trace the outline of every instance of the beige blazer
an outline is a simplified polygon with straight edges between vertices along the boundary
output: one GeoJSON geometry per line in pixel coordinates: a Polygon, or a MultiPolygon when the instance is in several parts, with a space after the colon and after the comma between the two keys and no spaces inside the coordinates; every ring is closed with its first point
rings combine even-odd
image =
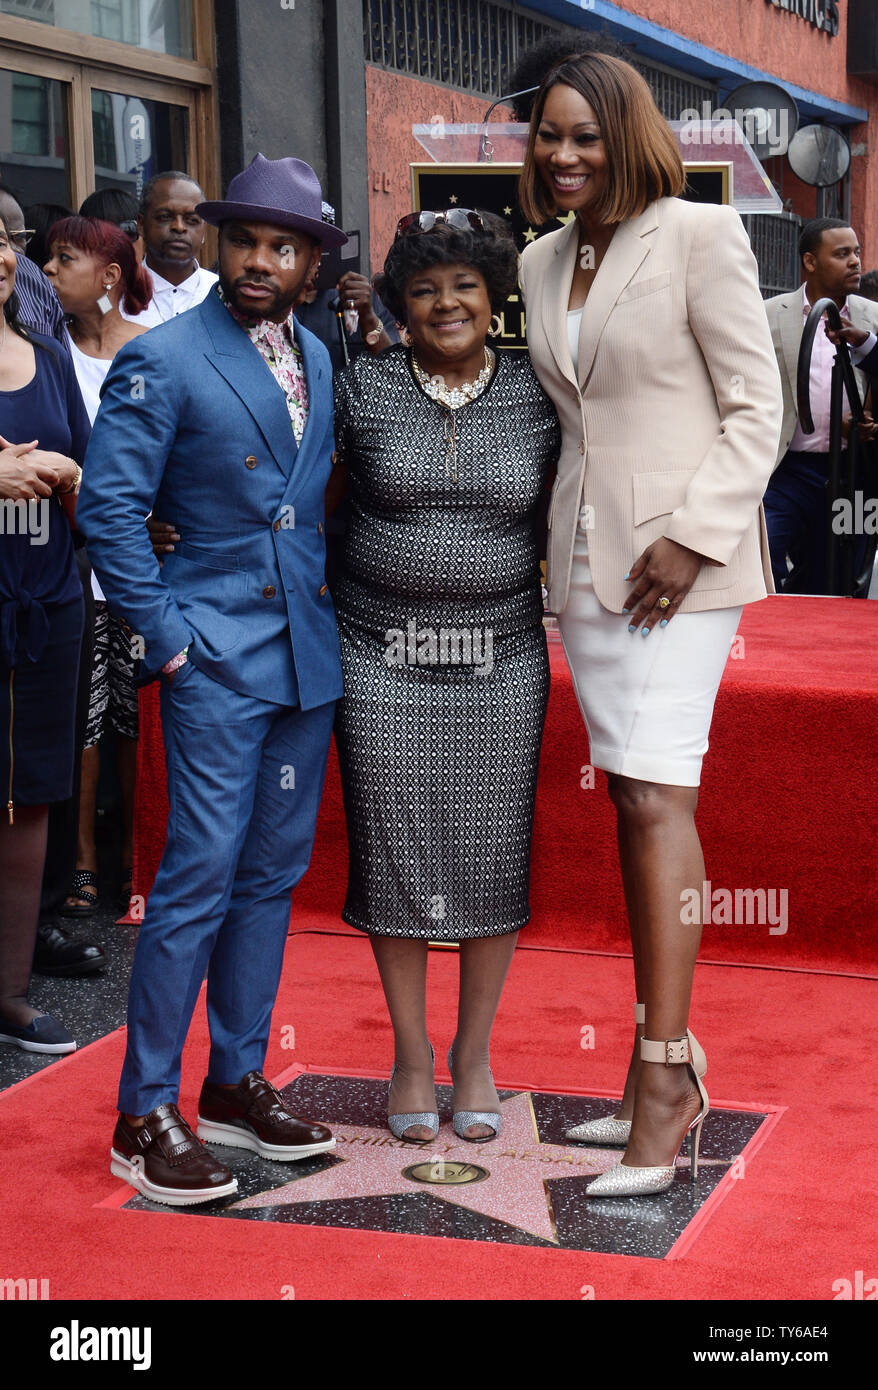
{"type": "MultiPolygon", "coordinates": [[[[782,380],[783,398],[783,420],[776,464],[780,463],[789,448],[798,420],[796,375],[799,351],[804,329],[804,285],[797,290],[768,300],[765,306],[782,380]]],[[[856,327],[878,333],[878,304],[858,295],[850,295],[848,301],[851,321],[856,327]]],[[[861,400],[865,398],[868,379],[865,374],[855,369],[861,400]]],[[[824,332],[822,325],[817,332],[824,332]]],[[[844,403],[847,411],[847,401],[845,396],[844,403]]]]}
{"type": "Polygon", "coordinates": [[[595,592],[603,607],[620,613],[632,586],[623,577],[646,546],[664,535],[719,563],[703,565],[680,612],[739,605],[774,591],[760,502],[774,465],[782,416],[781,381],[758,283],[756,262],[740,217],[733,208],[663,198],[617,229],[591,288],[582,318],[576,368],[567,344],[566,313],[577,248],[576,221],[526,246],[519,276],[527,310],[527,337],[535,372],[558,410],[563,432],[558,474],[550,504],[547,567],[550,612],[561,613],[567,602],[576,529],[583,514],[595,592]]]}

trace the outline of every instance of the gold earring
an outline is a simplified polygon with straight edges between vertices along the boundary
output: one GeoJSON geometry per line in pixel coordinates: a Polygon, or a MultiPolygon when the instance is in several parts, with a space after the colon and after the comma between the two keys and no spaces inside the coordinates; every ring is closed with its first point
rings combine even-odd
{"type": "Polygon", "coordinates": [[[400,338],[404,345],[408,347],[412,345],[412,338],[406,326],[402,325],[400,328],[400,338]]]}
{"type": "Polygon", "coordinates": [[[488,331],[490,336],[497,337],[501,332],[503,325],[502,317],[498,314],[494,314],[491,319],[489,329],[488,331]],[[496,319],[497,328],[493,327],[496,319]]]}

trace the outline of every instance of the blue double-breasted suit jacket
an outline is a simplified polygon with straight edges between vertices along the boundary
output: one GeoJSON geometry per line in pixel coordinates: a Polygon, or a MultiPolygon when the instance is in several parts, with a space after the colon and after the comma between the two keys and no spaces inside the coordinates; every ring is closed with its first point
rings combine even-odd
{"type": "Polygon", "coordinates": [[[151,680],[171,657],[189,645],[189,659],[209,676],[235,691],[307,710],[341,697],[342,685],[335,615],[325,580],[324,497],[334,443],[330,358],[320,341],[297,323],[295,333],[304,360],[309,406],[302,442],[297,447],[284,394],[263,358],[213,290],[200,305],[136,338],[118,353],[107,376],[83,468],[76,518],[112,611],[123,617],[142,642],[141,678],[151,680]],[[182,539],[160,567],[153,553],[144,522],[151,511],[174,523],[182,539]]]}

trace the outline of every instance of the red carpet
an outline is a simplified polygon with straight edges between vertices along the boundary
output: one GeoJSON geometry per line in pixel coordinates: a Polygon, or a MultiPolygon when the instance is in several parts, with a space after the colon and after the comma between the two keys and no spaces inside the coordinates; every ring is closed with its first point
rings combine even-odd
{"type": "MultiPolygon", "coordinates": [[[[875,789],[878,784],[878,604],[841,598],[772,598],[745,608],[736,657],[730,660],[719,694],[701,790],[698,820],[712,889],[788,891],[788,929],[783,935],[765,925],[708,925],[703,934],[702,959],[878,973],[878,857],[875,850],[875,789]]],[[[559,643],[552,641],[552,694],[542,755],[533,858],[532,919],[521,944],[627,952],[628,943],[615,843],[614,819],[601,772],[590,791],[580,786],[589,748],[559,643]]],[[[311,868],[295,897],[292,927],[345,930],[339,915],[344,896],[347,851],[337,766],[333,750],[311,868]]],[[[147,895],[163,847],[167,809],[155,685],[143,692],[135,862],[135,891],[147,895]]]]}
{"type": "MultiPolygon", "coordinates": [[[[696,974],[693,1022],[709,1058],[708,1085],[714,1105],[786,1107],[738,1181],[731,1180],[680,1259],[661,1260],[165,1213],[128,1212],[101,1204],[116,1197],[120,1186],[107,1167],[115,1087],[125,1039],[121,1030],[0,1094],[0,1179],[5,1196],[0,1266],[9,1276],[47,1278],[53,1299],[279,1299],[285,1285],[300,1299],[579,1300],[588,1286],[596,1299],[833,1299],[833,1281],[873,1273],[878,1234],[872,1169],[878,1084],[872,1039],[878,983],[811,974],[701,965],[696,974]]],[[[629,1038],[630,963],[609,957],[523,950],[515,959],[497,1022],[494,1068],[498,1085],[612,1094],[620,1084],[629,1038]],[[597,1029],[594,1053],[579,1048],[583,1022],[597,1029]]],[[[266,1069],[274,1077],[294,1062],[379,1076],[389,1074],[391,1037],[368,942],[360,936],[297,935],[290,940],[266,1069]],[[281,1027],[295,1024],[296,1054],[281,1049],[281,1027]]],[[[430,954],[430,1023],[438,1060],[453,1033],[456,962],[452,952],[430,954]]],[[[192,1117],[208,1053],[203,1000],[184,1057],[182,1110],[192,1117]]]]}

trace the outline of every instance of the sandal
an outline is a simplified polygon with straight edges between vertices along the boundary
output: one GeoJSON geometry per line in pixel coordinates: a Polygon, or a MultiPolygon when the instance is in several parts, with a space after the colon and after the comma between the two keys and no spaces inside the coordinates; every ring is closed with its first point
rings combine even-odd
{"type": "MultiPolygon", "coordinates": [[[[503,1116],[498,1112],[477,1112],[461,1110],[454,1110],[452,1121],[454,1131],[459,1137],[472,1143],[488,1143],[499,1137],[503,1116]],[[492,1134],[485,1136],[471,1136],[467,1134],[466,1130],[478,1124],[489,1127],[493,1130],[492,1134]]],[[[448,1054],[447,1063],[453,1086],[454,1081],[452,1064],[453,1058],[453,1043],[448,1054]]]]}
{"type": "Polygon", "coordinates": [[[66,901],[60,910],[60,916],[75,918],[85,917],[94,914],[98,904],[98,897],[97,888],[98,880],[96,872],[88,870],[76,870],[73,874],[71,887],[68,898],[82,898],[84,905],[69,905],[66,901]]]}

